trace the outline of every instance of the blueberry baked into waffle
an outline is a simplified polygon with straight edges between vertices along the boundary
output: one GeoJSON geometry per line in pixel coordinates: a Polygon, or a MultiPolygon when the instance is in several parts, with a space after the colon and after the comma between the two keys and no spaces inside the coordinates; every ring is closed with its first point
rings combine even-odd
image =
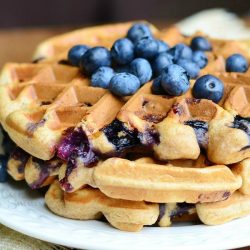
{"type": "Polygon", "coordinates": [[[170,226],[173,222],[199,220],[208,225],[220,224],[250,214],[250,105],[250,71],[249,67],[250,49],[244,41],[213,40],[199,33],[191,37],[183,36],[175,26],[160,31],[151,24],[144,22],[136,22],[101,26],[79,30],[49,39],[38,46],[33,63],[7,63],[2,70],[0,78],[0,122],[12,142],[10,157],[7,163],[7,171],[16,181],[25,180],[32,189],[48,186],[45,201],[49,209],[56,214],[64,217],[81,220],[100,219],[104,218],[113,226],[124,231],[139,231],[146,225],[170,226]]]}

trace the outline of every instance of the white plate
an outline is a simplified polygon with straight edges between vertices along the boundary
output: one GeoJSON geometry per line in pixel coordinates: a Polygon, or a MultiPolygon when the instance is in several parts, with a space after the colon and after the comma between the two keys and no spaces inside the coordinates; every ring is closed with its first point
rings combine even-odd
{"type": "Polygon", "coordinates": [[[92,221],[77,221],[59,217],[49,212],[44,203],[43,197],[39,192],[28,189],[24,183],[11,183],[0,184],[0,223],[1,223],[15,230],[33,237],[50,242],[76,248],[84,249],[103,249],[114,250],[123,249],[135,250],[158,249],[225,249],[241,247],[250,245],[250,216],[245,218],[236,220],[226,224],[218,226],[192,225],[181,225],[167,228],[151,227],[147,227],[138,233],[132,233],[124,232],[114,229],[104,222],[92,221]]]}

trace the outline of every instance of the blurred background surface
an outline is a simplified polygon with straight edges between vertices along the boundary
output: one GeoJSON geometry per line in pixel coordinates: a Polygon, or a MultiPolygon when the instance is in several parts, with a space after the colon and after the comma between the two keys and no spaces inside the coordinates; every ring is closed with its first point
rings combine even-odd
{"type": "Polygon", "coordinates": [[[32,54],[38,43],[51,36],[71,30],[75,28],[110,22],[118,22],[130,20],[146,19],[159,27],[165,27],[188,16],[205,9],[214,8],[225,8],[247,19],[250,13],[250,0],[191,0],[187,1],[179,0],[45,0],[41,1],[27,0],[10,0],[6,1],[2,2],[0,10],[0,67],[7,61],[26,62],[31,60],[32,54]]]}
{"type": "Polygon", "coordinates": [[[179,0],[45,0],[41,1],[27,0],[10,0],[2,2],[0,10],[0,27],[21,27],[57,25],[79,25],[121,21],[135,19],[146,19],[150,21],[175,20],[183,18],[201,10],[209,8],[222,7],[232,11],[240,15],[247,15],[250,7],[250,0],[191,0],[187,1],[179,0]]]}

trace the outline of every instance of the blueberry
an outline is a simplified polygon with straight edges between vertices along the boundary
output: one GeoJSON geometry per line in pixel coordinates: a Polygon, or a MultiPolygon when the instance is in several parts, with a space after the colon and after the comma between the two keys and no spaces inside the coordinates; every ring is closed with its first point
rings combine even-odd
{"type": "Polygon", "coordinates": [[[177,64],[185,69],[189,75],[191,79],[194,79],[198,77],[200,70],[199,66],[194,62],[190,60],[184,59],[180,59],[175,63],[177,64]]]}
{"type": "Polygon", "coordinates": [[[198,37],[194,37],[191,42],[191,47],[193,50],[210,51],[212,50],[212,46],[210,42],[205,38],[201,36],[196,36],[198,37]]]}
{"type": "Polygon", "coordinates": [[[188,91],[190,85],[189,80],[189,76],[187,72],[180,66],[175,64],[170,64],[170,65],[166,67],[162,70],[161,79],[161,84],[163,88],[167,93],[168,94],[174,96],[178,96],[183,94],[188,91]]]}
{"type": "Polygon", "coordinates": [[[139,88],[140,86],[140,82],[138,78],[134,75],[129,73],[119,73],[115,75],[114,75],[111,80],[110,83],[109,88],[111,92],[119,96],[125,96],[134,94],[139,88]]]}
{"type": "Polygon", "coordinates": [[[194,85],[193,90],[193,96],[198,99],[208,99],[213,101],[216,103],[218,103],[221,99],[223,97],[224,91],[224,86],[222,81],[216,77],[212,75],[208,74],[209,75],[205,75],[197,79],[194,85]]]}
{"type": "Polygon", "coordinates": [[[146,24],[140,23],[136,23],[128,30],[127,37],[128,38],[134,43],[136,43],[141,39],[144,37],[151,37],[152,35],[151,31],[148,25],[146,24]]]}
{"type": "Polygon", "coordinates": [[[153,59],[151,64],[155,75],[157,76],[158,75],[161,73],[162,69],[171,64],[173,64],[172,56],[170,54],[166,53],[160,53],[157,57],[153,59]]]}
{"type": "Polygon", "coordinates": [[[111,56],[114,61],[118,64],[122,65],[130,63],[134,58],[134,46],[132,42],[128,39],[126,38],[122,38],[124,39],[118,39],[113,45],[111,49],[111,56]]]}
{"type": "Polygon", "coordinates": [[[152,69],[150,63],[145,59],[141,58],[137,58],[133,60],[130,65],[130,73],[131,73],[136,76],[137,76],[140,81],[141,85],[142,85],[150,80],[152,76],[152,69]]]}
{"type": "Polygon", "coordinates": [[[137,57],[143,57],[141,58],[151,59],[157,55],[158,51],[158,44],[156,40],[149,37],[145,37],[138,41],[135,46],[135,53],[137,57]]]}
{"type": "Polygon", "coordinates": [[[7,157],[3,155],[0,155],[0,182],[6,182],[7,180],[7,157]]]}
{"type": "Polygon", "coordinates": [[[95,87],[99,87],[107,89],[109,85],[111,79],[114,75],[114,70],[112,68],[104,66],[102,66],[92,75],[91,80],[91,86],[95,87]]]}
{"type": "Polygon", "coordinates": [[[175,46],[168,50],[168,53],[173,56],[173,61],[175,62],[179,59],[191,59],[192,57],[192,51],[190,47],[182,43],[180,43],[176,45],[175,46]]]}
{"type": "Polygon", "coordinates": [[[163,41],[161,40],[156,40],[158,45],[158,54],[164,52],[165,52],[169,49],[169,45],[163,41]]]}
{"type": "Polygon", "coordinates": [[[226,59],[226,71],[229,72],[246,72],[249,66],[248,62],[245,57],[240,54],[234,54],[230,56],[226,59]]]}
{"type": "Polygon", "coordinates": [[[69,50],[68,55],[68,61],[74,66],[79,66],[80,60],[80,59],[85,53],[89,48],[88,46],[84,45],[77,45],[73,47],[69,50]]]}
{"type": "Polygon", "coordinates": [[[109,51],[105,47],[97,46],[86,51],[86,53],[81,57],[80,62],[80,68],[82,72],[88,75],[90,75],[96,71],[99,67],[104,66],[110,66],[111,64],[111,56],[109,51]]]}
{"type": "Polygon", "coordinates": [[[164,90],[161,85],[161,76],[158,76],[158,77],[154,79],[151,89],[152,93],[158,95],[164,95],[166,94],[164,90]]]}
{"type": "Polygon", "coordinates": [[[200,69],[204,68],[207,64],[208,63],[208,59],[207,56],[203,51],[197,50],[198,51],[194,51],[193,54],[192,60],[200,67],[200,69]]]}

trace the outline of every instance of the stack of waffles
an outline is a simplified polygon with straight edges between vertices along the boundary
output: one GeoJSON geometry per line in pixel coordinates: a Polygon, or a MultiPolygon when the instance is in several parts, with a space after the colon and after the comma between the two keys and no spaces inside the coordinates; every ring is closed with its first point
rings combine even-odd
{"type": "MultiPolygon", "coordinates": [[[[8,172],[16,181],[25,180],[32,189],[49,186],[44,200],[50,210],[59,216],[82,220],[105,219],[113,226],[124,231],[139,231],[146,225],[170,226],[174,221],[188,221],[199,220],[208,225],[220,224],[250,214],[250,69],[245,73],[225,73],[225,58],[234,53],[240,53],[250,59],[250,49],[245,42],[216,40],[210,39],[214,50],[207,53],[209,60],[208,64],[199,75],[210,73],[221,79],[225,89],[223,98],[218,104],[206,99],[194,99],[191,90],[180,97],[174,97],[163,95],[154,95],[151,91],[152,82],[148,82],[132,96],[120,98],[105,89],[91,87],[89,78],[80,73],[78,68],[70,66],[66,60],[68,51],[75,44],[85,44],[91,46],[100,45],[110,47],[114,41],[126,35],[132,23],[123,23],[83,29],[52,38],[42,43],[36,51],[34,63],[6,63],[0,77],[0,121],[4,130],[15,144],[8,160],[8,172]]],[[[160,31],[151,26],[155,36],[171,45],[181,42],[189,44],[191,38],[182,36],[177,28],[173,27],[160,31]]]]}

